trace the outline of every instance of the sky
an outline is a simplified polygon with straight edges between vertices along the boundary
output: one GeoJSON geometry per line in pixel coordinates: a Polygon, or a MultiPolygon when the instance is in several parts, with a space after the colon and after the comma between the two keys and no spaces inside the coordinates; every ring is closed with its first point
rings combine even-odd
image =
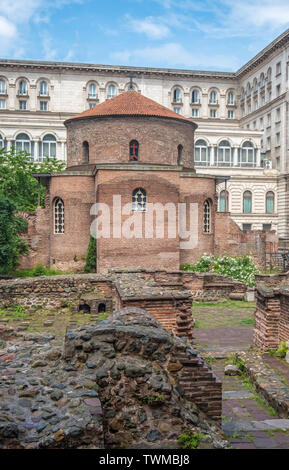
{"type": "Polygon", "coordinates": [[[0,58],[17,59],[78,62],[100,64],[230,71],[236,71],[280,34],[289,27],[289,0],[87,0],[0,0],[0,58]]]}

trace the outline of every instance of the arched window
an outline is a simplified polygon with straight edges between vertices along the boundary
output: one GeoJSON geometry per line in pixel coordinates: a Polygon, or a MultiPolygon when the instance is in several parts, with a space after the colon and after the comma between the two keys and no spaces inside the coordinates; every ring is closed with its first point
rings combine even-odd
{"type": "Polygon", "coordinates": [[[274,213],[274,203],[275,197],[274,192],[270,191],[266,193],[266,213],[274,213]]]}
{"type": "Polygon", "coordinates": [[[233,92],[231,90],[228,94],[228,105],[234,105],[235,103],[235,96],[233,92]]]}
{"type": "Polygon", "coordinates": [[[181,92],[179,88],[176,88],[173,93],[173,102],[178,103],[182,102],[181,101],[181,92]]]}
{"type": "Polygon", "coordinates": [[[5,80],[1,79],[0,82],[0,94],[6,94],[6,85],[5,80]]]}
{"type": "Polygon", "coordinates": [[[19,83],[19,87],[18,92],[19,95],[27,95],[27,82],[25,80],[21,80],[19,83]]]}
{"type": "Polygon", "coordinates": [[[256,165],[256,154],[254,146],[250,141],[247,141],[243,143],[240,153],[240,166],[253,167],[257,166],[256,165]]]}
{"type": "Polygon", "coordinates": [[[89,162],[89,143],[86,141],[84,141],[82,145],[82,160],[85,162],[89,162]]]}
{"type": "Polygon", "coordinates": [[[267,81],[270,82],[272,77],[272,71],[271,67],[270,67],[267,72],[267,81]]]}
{"type": "Polygon", "coordinates": [[[192,103],[197,104],[199,103],[199,91],[197,90],[193,90],[192,93],[192,103]]]}
{"type": "Polygon", "coordinates": [[[251,86],[249,82],[247,85],[246,92],[247,90],[247,95],[250,95],[251,93],[251,86]]]}
{"type": "Polygon", "coordinates": [[[210,200],[206,200],[204,203],[203,208],[203,229],[204,233],[210,233],[211,231],[211,204],[210,200]]]}
{"type": "Polygon", "coordinates": [[[232,166],[233,164],[233,158],[232,149],[230,143],[226,140],[222,140],[219,145],[217,151],[217,160],[216,165],[219,166],[232,166]]]}
{"type": "Polygon", "coordinates": [[[253,87],[254,91],[257,91],[258,89],[258,83],[256,78],[255,78],[253,83],[253,87]]]}
{"type": "Polygon", "coordinates": [[[217,104],[217,92],[213,90],[213,91],[210,92],[209,99],[209,103],[212,104],[217,104]]]}
{"type": "Polygon", "coordinates": [[[100,303],[98,306],[98,313],[102,313],[106,312],[106,304],[104,303],[100,303]]]}
{"type": "Polygon", "coordinates": [[[39,159],[52,158],[56,158],[56,140],[55,136],[51,134],[48,134],[43,137],[40,148],[40,152],[39,159]]]}
{"type": "Polygon", "coordinates": [[[208,148],[207,142],[202,139],[200,139],[196,141],[195,146],[195,157],[194,155],[195,164],[204,166],[209,165],[208,148]]]}
{"type": "Polygon", "coordinates": [[[0,133],[0,149],[3,148],[4,148],[4,139],[0,133]]]}
{"type": "Polygon", "coordinates": [[[182,157],[183,147],[180,143],[178,146],[178,155],[177,164],[180,165],[182,164],[182,157]]]}
{"type": "Polygon", "coordinates": [[[251,191],[245,191],[243,195],[243,213],[251,213],[252,211],[252,195],[251,191]]]}
{"type": "Polygon", "coordinates": [[[41,81],[40,84],[40,88],[39,90],[40,96],[47,96],[48,94],[48,89],[47,82],[45,81],[41,81]]]}
{"type": "Polygon", "coordinates": [[[229,210],[229,195],[228,191],[223,190],[220,192],[219,201],[219,211],[222,212],[228,212],[229,210]]]}
{"type": "Polygon", "coordinates": [[[261,87],[265,85],[265,77],[263,72],[260,77],[260,85],[261,87]]]}
{"type": "Polygon", "coordinates": [[[133,139],[130,143],[129,148],[129,160],[132,161],[137,161],[139,156],[139,145],[138,141],[134,140],[133,139]]]}
{"type": "Polygon", "coordinates": [[[96,84],[92,83],[89,85],[88,94],[88,98],[90,98],[95,99],[96,97],[96,84]]]}
{"type": "Polygon", "coordinates": [[[33,146],[31,145],[31,141],[29,136],[25,133],[21,133],[17,135],[15,143],[15,148],[16,152],[24,151],[32,155],[33,151],[33,146]]]}
{"type": "Polygon", "coordinates": [[[146,201],[147,203],[146,196],[146,191],[142,188],[137,188],[133,191],[132,196],[132,210],[137,211],[145,211],[146,209],[146,201]]]}
{"type": "Polygon", "coordinates": [[[116,96],[116,89],[115,85],[109,85],[107,94],[107,98],[110,99],[116,96]]]}
{"type": "Polygon", "coordinates": [[[54,233],[56,234],[60,234],[64,233],[64,204],[61,198],[56,198],[54,202],[54,233]]]}

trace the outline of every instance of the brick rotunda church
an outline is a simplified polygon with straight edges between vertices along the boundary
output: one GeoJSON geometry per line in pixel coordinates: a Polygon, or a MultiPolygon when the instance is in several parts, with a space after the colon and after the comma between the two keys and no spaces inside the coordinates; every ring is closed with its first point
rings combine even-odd
{"type": "Polygon", "coordinates": [[[242,232],[227,212],[217,213],[216,180],[214,176],[196,174],[194,167],[194,132],[197,126],[194,122],[177,114],[135,91],[127,91],[64,122],[67,128],[67,169],[59,174],[41,174],[35,175],[47,189],[44,208],[38,207],[36,211],[25,215],[29,223],[28,238],[31,247],[30,254],[23,259],[22,267],[30,267],[40,262],[47,266],[78,271],[83,268],[89,242],[91,225],[96,216],[90,210],[95,203],[106,203],[110,211],[110,219],[104,228],[105,235],[97,239],[97,272],[105,272],[112,267],[130,267],[159,268],[175,270],[184,264],[196,262],[204,252],[237,254],[247,252],[249,248],[253,252],[271,237],[275,240],[273,232],[242,232]],[[145,237],[145,220],[149,203],[169,204],[177,210],[177,221],[186,218],[186,229],[194,242],[186,246],[182,241],[177,226],[175,236],[169,231],[174,223],[165,210],[160,216],[164,216],[164,237],[154,231],[149,237],[145,237]],[[131,237],[123,236],[122,231],[112,225],[116,218],[123,224],[137,214],[143,222],[142,233],[131,237]],[[121,202],[121,208],[129,203],[129,210],[124,213],[112,206],[116,195],[121,202]],[[180,215],[179,203],[186,204],[186,212],[180,215]],[[190,212],[190,204],[194,204],[193,221],[190,212]]]}

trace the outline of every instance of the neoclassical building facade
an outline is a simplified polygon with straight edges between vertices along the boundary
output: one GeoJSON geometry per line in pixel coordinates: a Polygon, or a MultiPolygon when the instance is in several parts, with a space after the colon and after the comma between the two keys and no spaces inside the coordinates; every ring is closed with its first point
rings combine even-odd
{"type": "Polygon", "coordinates": [[[189,119],[198,125],[194,138],[194,150],[195,166],[197,173],[217,176],[217,192],[219,199],[219,211],[230,211],[233,218],[242,230],[277,229],[280,238],[289,238],[288,159],[288,80],[289,30],[287,30],[235,73],[164,69],[72,63],[57,63],[37,61],[0,60],[0,147],[22,149],[31,154],[35,161],[42,161],[48,154],[66,162],[67,156],[66,143],[67,135],[64,121],[131,88],[189,119]]]}

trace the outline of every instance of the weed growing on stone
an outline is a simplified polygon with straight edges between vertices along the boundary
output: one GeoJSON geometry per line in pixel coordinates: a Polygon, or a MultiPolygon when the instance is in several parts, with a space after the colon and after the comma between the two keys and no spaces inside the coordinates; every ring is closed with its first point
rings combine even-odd
{"type": "Polygon", "coordinates": [[[178,436],[178,442],[184,446],[185,448],[192,449],[197,449],[201,440],[205,440],[206,438],[207,437],[203,434],[199,433],[193,433],[190,431],[186,432],[188,433],[183,433],[178,436]]]}

